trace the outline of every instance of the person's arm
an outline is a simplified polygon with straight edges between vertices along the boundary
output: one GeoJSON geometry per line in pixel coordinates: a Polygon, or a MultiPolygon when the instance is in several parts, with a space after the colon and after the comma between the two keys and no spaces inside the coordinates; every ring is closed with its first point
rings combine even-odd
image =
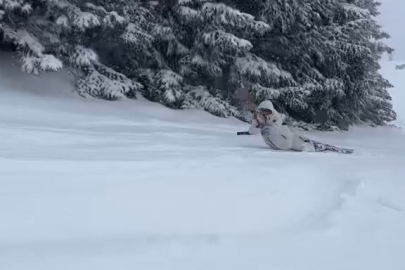
{"type": "Polygon", "coordinates": [[[254,114],[254,118],[250,127],[249,128],[249,133],[253,135],[261,132],[262,125],[264,124],[265,120],[264,121],[263,116],[255,112],[254,114]]]}
{"type": "Polygon", "coordinates": [[[252,135],[260,133],[260,128],[257,120],[255,118],[252,122],[252,123],[249,128],[248,132],[252,135]]]}
{"type": "Polygon", "coordinates": [[[270,118],[269,120],[268,118],[268,122],[267,124],[274,127],[281,127],[283,124],[283,120],[281,114],[277,113],[279,112],[274,111],[270,118]]]}

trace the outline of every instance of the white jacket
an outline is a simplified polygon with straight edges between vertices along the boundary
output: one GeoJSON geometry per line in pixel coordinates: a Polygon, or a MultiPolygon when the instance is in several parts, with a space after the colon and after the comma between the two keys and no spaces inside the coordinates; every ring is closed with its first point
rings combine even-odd
{"type": "Polygon", "coordinates": [[[273,113],[265,119],[260,119],[260,124],[255,118],[253,121],[249,129],[249,134],[257,134],[260,132],[265,143],[273,149],[276,150],[312,151],[312,145],[305,142],[299,135],[294,133],[287,125],[283,125],[283,121],[281,115],[275,110],[273,105],[271,101],[267,100],[264,101],[258,106],[257,111],[262,108],[266,109],[270,109],[273,113]]]}
{"type": "MultiPolygon", "coordinates": [[[[275,126],[282,126],[283,122],[283,120],[281,114],[276,111],[271,101],[270,100],[266,100],[262,102],[261,102],[256,110],[257,112],[261,109],[269,109],[273,111],[273,114],[269,117],[271,118],[266,119],[266,122],[270,123],[275,126]]],[[[261,132],[261,126],[256,119],[254,119],[249,129],[249,133],[252,134],[257,134],[261,132]]]]}

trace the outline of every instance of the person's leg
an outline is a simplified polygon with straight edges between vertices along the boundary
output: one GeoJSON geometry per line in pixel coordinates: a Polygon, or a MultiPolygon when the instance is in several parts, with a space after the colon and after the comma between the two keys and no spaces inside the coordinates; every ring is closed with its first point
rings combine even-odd
{"type": "Polygon", "coordinates": [[[303,137],[299,135],[295,134],[293,136],[293,141],[292,150],[296,151],[305,152],[314,152],[316,151],[314,146],[310,141],[310,140],[303,137]]]}
{"type": "Polygon", "coordinates": [[[283,130],[278,127],[268,126],[266,126],[262,128],[261,134],[265,143],[271,148],[275,150],[291,150],[292,144],[292,137],[287,133],[283,130]]]}

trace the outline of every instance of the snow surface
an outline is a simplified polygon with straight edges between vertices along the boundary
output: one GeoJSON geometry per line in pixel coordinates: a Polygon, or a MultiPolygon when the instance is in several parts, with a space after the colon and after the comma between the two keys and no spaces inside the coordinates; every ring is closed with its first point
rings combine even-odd
{"type": "MultiPolygon", "coordinates": [[[[72,91],[71,82],[67,73],[47,74],[38,77],[22,74],[9,55],[0,55],[0,270],[109,270],[114,269],[239,270],[360,270],[405,270],[405,132],[395,127],[373,128],[359,127],[345,133],[315,133],[310,136],[325,142],[355,148],[356,152],[352,155],[276,152],[268,149],[259,136],[239,137],[234,133],[247,129],[247,125],[235,120],[222,119],[197,111],[172,111],[144,100],[111,102],[77,97],[72,91]]],[[[383,71],[397,87],[392,92],[399,116],[396,124],[405,126],[405,95],[402,91],[404,71],[395,70],[395,62],[384,64],[383,71]]]]}

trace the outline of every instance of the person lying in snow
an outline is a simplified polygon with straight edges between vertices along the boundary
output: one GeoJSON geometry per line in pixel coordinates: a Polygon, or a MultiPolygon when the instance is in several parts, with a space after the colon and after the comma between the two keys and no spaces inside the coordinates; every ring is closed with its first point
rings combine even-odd
{"type": "Polygon", "coordinates": [[[254,113],[254,118],[248,132],[251,135],[260,133],[265,143],[273,150],[291,150],[296,151],[319,152],[330,151],[344,153],[352,153],[353,149],[345,149],[326,144],[321,143],[311,140],[293,132],[288,126],[284,124],[281,114],[275,110],[273,104],[270,100],[266,100],[260,103],[260,104],[254,113]]]}

